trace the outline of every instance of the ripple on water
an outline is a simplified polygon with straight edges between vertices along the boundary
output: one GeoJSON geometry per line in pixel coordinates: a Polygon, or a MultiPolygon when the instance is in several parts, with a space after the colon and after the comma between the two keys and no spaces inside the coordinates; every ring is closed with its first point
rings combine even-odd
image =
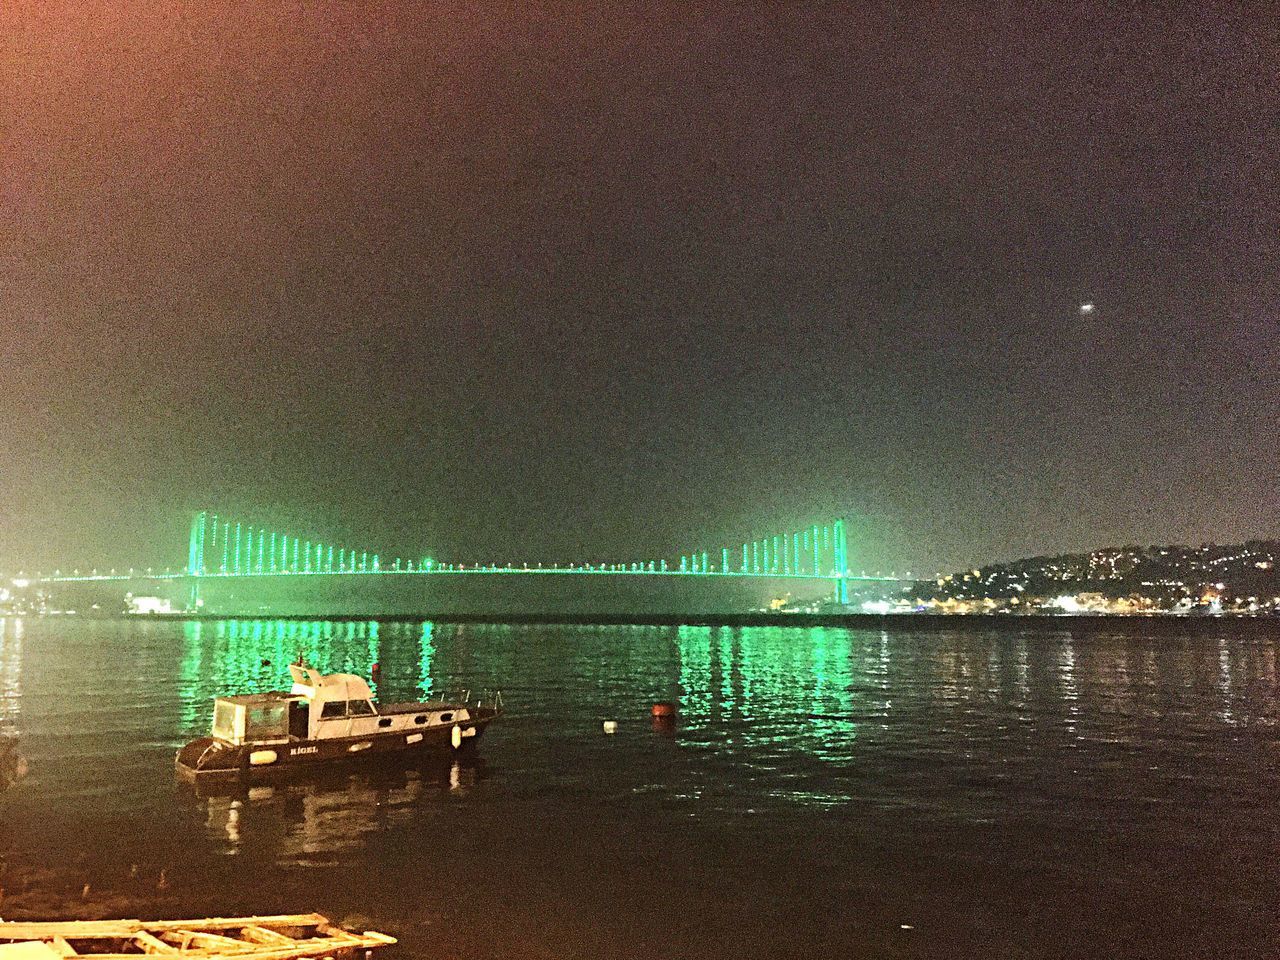
{"type": "Polygon", "coordinates": [[[978,622],[920,630],[906,620],[888,630],[532,627],[253,622],[191,624],[6,620],[0,630],[0,728],[17,730],[32,764],[29,780],[0,799],[0,853],[128,895],[127,863],[167,870],[183,903],[204,912],[319,908],[335,914],[371,912],[420,951],[513,956],[684,956],[1012,955],[1034,957],[1103,950],[1110,956],[1265,956],[1276,937],[1280,828],[1271,813],[1280,783],[1277,761],[1276,628],[1269,624],[978,622]],[[211,697],[285,685],[280,668],[301,650],[323,668],[360,672],[381,664],[377,695],[390,702],[450,690],[503,687],[510,712],[486,737],[478,763],[346,772],[204,797],[176,786],[172,751],[207,726],[211,697]],[[654,727],[647,713],[655,699],[677,703],[675,727],[654,727]],[[617,720],[617,734],[603,735],[601,720],[617,720]],[[469,891],[442,899],[442,883],[469,891]]]}

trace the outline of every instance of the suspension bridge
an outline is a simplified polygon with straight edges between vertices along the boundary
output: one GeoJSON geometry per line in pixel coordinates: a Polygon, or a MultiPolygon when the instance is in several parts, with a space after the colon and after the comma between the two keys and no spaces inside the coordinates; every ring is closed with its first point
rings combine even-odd
{"type": "Polygon", "coordinates": [[[186,581],[192,606],[197,605],[200,583],[253,578],[515,576],[663,577],[830,581],[836,603],[848,603],[850,582],[897,582],[899,576],[856,574],[849,569],[846,520],[840,518],[721,546],[693,549],[670,557],[591,562],[455,562],[424,556],[413,558],[384,556],[367,545],[305,537],[266,528],[243,519],[201,510],[190,522],[186,564],[183,568],[38,572],[13,578],[16,585],[129,581],[186,581]]]}

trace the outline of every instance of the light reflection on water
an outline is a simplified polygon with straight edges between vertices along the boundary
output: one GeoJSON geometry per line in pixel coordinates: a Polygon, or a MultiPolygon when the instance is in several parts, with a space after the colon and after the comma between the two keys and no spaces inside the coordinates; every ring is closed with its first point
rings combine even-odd
{"type": "MultiPolygon", "coordinates": [[[[0,799],[0,851],[71,863],[95,848],[128,863],[132,836],[147,835],[149,848],[191,867],[185,883],[216,912],[222,892],[204,877],[231,860],[246,871],[306,870],[319,903],[281,905],[309,909],[347,901],[352,880],[384,883],[386,902],[396,904],[433,862],[502,864],[510,879],[494,895],[519,932],[507,956],[537,938],[547,899],[580,898],[583,883],[609,889],[621,872],[636,889],[663,889],[670,900],[631,913],[616,904],[574,922],[678,930],[676,954],[719,957],[739,927],[761,934],[744,913],[764,895],[808,930],[795,942],[821,957],[833,943],[892,953],[865,925],[911,906],[1001,952],[1054,955],[1026,932],[1038,923],[1017,910],[1029,872],[1036,872],[1045,919],[1074,930],[1100,909],[1121,909],[1143,929],[1134,942],[1164,955],[1193,955],[1209,936],[1236,935],[1235,916],[1263,916],[1280,892],[1280,833],[1269,813],[1279,790],[1275,626],[1257,623],[967,623],[921,630],[908,621],[871,629],[496,626],[255,620],[181,623],[9,619],[0,624],[0,729],[20,732],[32,768],[28,781],[0,799]],[[172,751],[206,729],[213,696],[287,687],[286,665],[300,655],[323,670],[378,674],[376,693],[385,703],[500,686],[510,711],[485,737],[479,763],[345,772],[202,797],[174,786],[172,751]],[[1224,914],[1192,931],[1178,929],[1152,899],[1201,918],[1211,896],[1224,914]],[[675,728],[652,725],[648,708],[656,700],[677,701],[675,728]],[[693,927],[681,920],[679,904],[698,901],[714,911],[693,927]],[[862,906],[852,914],[827,897],[851,897],[862,906]],[[616,737],[601,733],[605,719],[619,721],[616,737]]],[[[389,918],[399,933],[427,908],[406,899],[389,918]]],[[[487,919],[457,906],[450,922],[480,929],[487,919]]],[[[589,938],[561,945],[565,956],[588,955],[589,938]]]]}
{"type": "Polygon", "coordinates": [[[21,619],[9,619],[0,617],[0,736],[15,729],[21,704],[22,678],[22,653],[24,625],[21,619]]]}
{"type": "Polygon", "coordinates": [[[300,866],[338,865],[344,856],[362,848],[369,835],[411,825],[422,802],[447,796],[463,800],[486,772],[483,760],[453,760],[404,768],[368,768],[251,785],[243,787],[192,790],[215,850],[231,855],[270,847],[282,863],[300,866]]]}

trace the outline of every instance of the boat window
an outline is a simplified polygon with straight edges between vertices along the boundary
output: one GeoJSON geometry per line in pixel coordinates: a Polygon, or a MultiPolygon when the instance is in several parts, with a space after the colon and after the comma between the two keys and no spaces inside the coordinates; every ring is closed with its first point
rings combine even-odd
{"type": "Polygon", "coordinates": [[[424,715],[419,715],[414,717],[414,723],[420,725],[424,725],[427,721],[427,717],[424,715]]]}
{"type": "Polygon", "coordinates": [[[214,717],[212,731],[213,736],[232,742],[235,738],[234,731],[234,724],[236,708],[234,704],[218,700],[215,704],[214,717]]]}
{"type": "Polygon", "coordinates": [[[371,702],[364,700],[352,700],[348,702],[348,714],[354,716],[364,716],[373,715],[375,712],[371,702]]]}
{"type": "Polygon", "coordinates": [[[344,701],[329,701],[323,704],[321,715],[321,719],[331,719],[344,717],[346,713],[346,705],[344,701]]]}
{"type": "Polygon", "coordinates": [[[286,714],[287,702],[276,702],[251,706],[249,710],[245,737],[250,740],[273,739],[287,737],[287,719],[286,714]]]}
{"type": "Polygon", "coordinates": [[[392,721],[390,717],[386,718],[379,719],[378,724],[379,728],[386,728],[391,726],[392,721]]]}
{"type": "Polygon", "coordinates": [[[450,722],[453,718],[453,714],[448,712],[440,714],[439,719],[441,723],[446,723],[450,722]]]}

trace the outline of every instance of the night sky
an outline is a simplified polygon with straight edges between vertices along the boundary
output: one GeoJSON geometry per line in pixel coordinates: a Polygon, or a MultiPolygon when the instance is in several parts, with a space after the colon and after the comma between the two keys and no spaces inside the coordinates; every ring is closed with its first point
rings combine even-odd
{"type": "Polygon", "coordinates": [[[1280,34],[1273,6],[1054,4],[909,12],[860,4],[409,4],[104,3],[16,0],[0,10],[0,568],[183,562],[188,511],[207,506],[290,531],[463,560],[591,560],[673,556],[842,514],[863,518],[849,551],[853,567],[927,570],[1112,544],[1218,541],[1280,535],[1280,34]]]}

